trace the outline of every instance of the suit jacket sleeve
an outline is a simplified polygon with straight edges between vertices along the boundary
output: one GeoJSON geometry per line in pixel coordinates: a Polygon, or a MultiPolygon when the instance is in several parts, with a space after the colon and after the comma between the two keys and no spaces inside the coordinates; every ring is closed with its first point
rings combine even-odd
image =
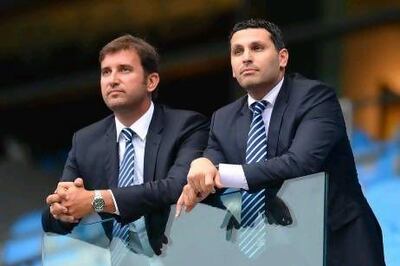
{"type": "MultiPolygon", "coordinates": [[[[204,116],[197,114],[189,117],[175,135],[175,148],[167,155],[175,158],[165,176],[156,176],[154,181],[143,183],[145,184],[121,188],[111,188],[119,208],[121,223],[128,223],[133,221],[148,213],[160,211],[164,210],[177,201],[182,191],[183,186],[187,183],[187,175],[191,161],[201,156],[207,142],[207,138],[209,126],[209,122],[204,116]]],[[[157,163],[155,162],[147,162],[150,163],[157,163]]]]}
{"type": "MultiPolygon", "coordinates": [[[[301,115],[294,137],[287,151],[279,156],[269,159],[265,161],[251,164],[243,165],[244,172],[249,186],[250,191],[259,189],[271,183],[278,182],[287,179],[306,175],[322,171],[327,158],[332,149],[341,138],[345,137],[345,128],[344,121],[339,103],[333,90],[323,85],[319,85],[310,89],[302,99],[298,108],[298,114],[301,115]]],[[[280,129],[285,131],[285,128],[280,129]]]]}
{"type": "MultiPolygon", "coordinates": [[[[220,147],[220,144],[213,134],[213,130],[210,130],[208,141],[207,149],[204,151],[204,155],[202,155],[212,161],[215,165],[226,161],[226,159],[220,147]]],[[[210,128],[214,128],[215,118],[215,112],[212,117],[211,122],[210,128]]]]}
{"type": "MultiPolygon", "coordinates": [[[[204,152],[203,156],[207,158],[215,165],[222,163],[227,162],[226,155],[225,157],[224,153],[221,148],[221,144],[215,136],[212,129],[214,128],[216,113],[214,113],[211,120],[210,130],[208,140],[207,147],[204,152]]],[[[219,208],[224,209],[226,208],[221,199],[221,195],[224,189],[219,190],[215,193],[208,195],[201,203],[209,205],[215,207],[219,208]]]]}
{"type": "Polygon", "coordinates": [[[62,176],[60,181],[72,181],[78,177],[81,176],[79,170],[78,165],[76,159],[76,135],[75,133],[72,139],[72,147],[68,155],[68,157],[65,164],[62,176]]]}
{"type": "MultiPolygon", "coordinates": [[[[62,222],[54,218],[53,217],[50,212],[49,207],[46,207],[42,214],[42,227],[45,232],[51,232],[61,234],[66,234],[70,233],[76,224],[62,222]]],[[[75,144],[76,138],[74,133],[72,143],[72,147],[68,155],[67,161],[66,161],[62,177],[60,181],[72,181],[76,178],[80,176],[79,174],[78,167],[76,162],[75,153],[75,149],[76,145],[75,144]]]]}

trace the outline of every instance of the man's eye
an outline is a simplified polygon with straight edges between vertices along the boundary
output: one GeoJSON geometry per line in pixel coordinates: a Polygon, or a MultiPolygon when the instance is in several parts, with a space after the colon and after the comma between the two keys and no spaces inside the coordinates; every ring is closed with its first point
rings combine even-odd
{"type": "Polygon", "coordinates": [[[243,50],[241,49],[234,49],[232,52],[233,55],[240,55],[241,54],[243,50]]]}
{"type": "Polygon", "coordinates": [[[110,74],[110,70],[102,70],[101,72],[102,76],[106,76],[106,75],[110,74]]]}
{"type": "Polygon", "coordinates": [[[122,67],[121,70],[121,72],[126,73],[131,71],[131,68],[127,67],[122,67]]]}
{"type": "Polygon", "coordinates": [[[262,51],[263,49],[263,47],[261,46],[256,46],[252,49],[255,51],[262,51]]]}

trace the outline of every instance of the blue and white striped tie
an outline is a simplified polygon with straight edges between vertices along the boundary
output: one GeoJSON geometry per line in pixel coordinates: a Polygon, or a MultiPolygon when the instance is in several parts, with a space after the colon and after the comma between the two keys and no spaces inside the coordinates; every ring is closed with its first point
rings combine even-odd
{"type": "MultiPolygon", "coordinates": [[[[134,160],[135,162],[134,153],[134,148],[132,140],[135,134],[134,131],[129,128],[125,128],[120,132],[124,138],[126,142],[126,147],[122,162],[120,164],[118,183],[118,187],[126,187],[134,185],[134,160]]],[[[122,241],[113,241],[123,245],[123,248],[114,247],[111,253],[111,257],[112,265],[119,265],[121,259],[122,259],[124,251],[128,249],[130,241],[130,236],[129,225],[122,225],[118,222],[114,220],[113,229],[113,238],[118,238],[122,241]]]]}
{"type": "MultiPolygon", "coordinates": [[[[239,232],[239,246],[241,251],[250,258],[255,258],[260,252],[265,245],[266,227],[264,220],[265,208],[265,189],[263,189],[254,193],[249,193],[246,191],[242,191],[241,228],[239,232]]],[[[248,137],[246,153],[246,163],[248,164],[265,160],[267,153],[267,142],[265,126],[262,117],[262,113],[265,109],[267,105],[267,101],[258,101],[251,104],[250,108],[253,113],[253,116],[248,137]]]]}

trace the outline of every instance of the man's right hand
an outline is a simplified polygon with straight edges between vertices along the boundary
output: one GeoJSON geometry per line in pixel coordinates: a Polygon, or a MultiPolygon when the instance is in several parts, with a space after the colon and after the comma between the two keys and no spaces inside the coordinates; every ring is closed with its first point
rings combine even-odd
{"type": "Polygon", "coordinates": [[[63,201],[67,199],[67,197],[65,193],[64,192],[69,188],[73,186],[79,187],[83,186],[83,181],[81,178],[77,178],[74,182],[60,182],[58,183],[57,188],[54,193],[49,195],[46,199],[46,203],[48,204],[50,208],[50,212],[54,218],[59,220],[63,222],[73,223],[77,223],[79,220],[74,218],[73,216],[66,214],[68,213],[68,209],[62,205],[63,201]]]}
{"type": "Polygon", "coordinates": [[[187,177],[188,183],[193,189],[195,193],[201,195],[213,193],[215,192],[214,186],[219,187],[221,185],[215,183],[216,179],[220,181],[218,169],[214,165],[209,159],[202,157],[192,161],[189,172],[187,177]]]}

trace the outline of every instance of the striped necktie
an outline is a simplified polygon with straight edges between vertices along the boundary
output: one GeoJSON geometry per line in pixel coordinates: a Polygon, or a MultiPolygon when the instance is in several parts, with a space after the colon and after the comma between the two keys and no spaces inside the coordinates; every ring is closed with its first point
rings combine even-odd
{"type": "MultiPolygon", "coordinates": [[[[241,228],[239,232],[239,246],[241,251],[250,258],[254,258],[258,255],[265,244],[266,226],[264,221],[265,207],[265,189],[253,193],[249,193],[246,191],[242,191],[241,228]]],[[[266,159],[267,151],[267,142],[265,126],[262,117],[262,113],[265,109],[267,105],[267,101],[258,101],[251,104],[250,108],[253,114],[252,120],[248,137],[246,153],[246,163],[248,164],[262,161],[266,159]]]]}
{"type": "MultiPolygon", "coordinates": [[[[124,128],[121,132],[122,137],[125,139],[126,146],[125,151],[122,162],[120,164],[118,182],[118,187],[126,187],[134,185],[134,160],[135,162],[134,153],[133,138],[135,134],[134,131],[129,128],[124,128]]],[[[129,246],[130,240],[130,235],[129,224],[125,225],[122,225],[118,222],[114,220],[113,229],[113,238],[118,238],[122,241],[113,241],[119,244],[117,245],[122,245],[122,247],[112,247],[111,257],[112,265],[119,265],[124,255],[123,251],[127,251],[129,246]]]]}

